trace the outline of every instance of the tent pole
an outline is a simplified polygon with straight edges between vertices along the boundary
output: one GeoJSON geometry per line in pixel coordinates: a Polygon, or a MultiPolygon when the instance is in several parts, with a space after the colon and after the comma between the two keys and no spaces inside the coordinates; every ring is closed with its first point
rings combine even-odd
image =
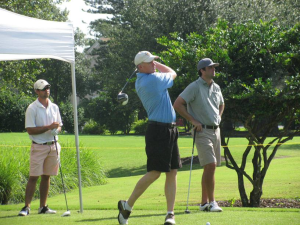
{"type": "Polygon", "coordinates": [[[79,137],[78,126],[77,107],[77,98],[75,74],[75,62],[72,62],[71,65],[72,84],[73,102],[74,120],[75,141],[76,146],[77,158],[78,177],[79,194],[80,208],[80,213],[83,213],[82,194],[81,183],[81,170],[80,161],[79,142],[79,137]]]}

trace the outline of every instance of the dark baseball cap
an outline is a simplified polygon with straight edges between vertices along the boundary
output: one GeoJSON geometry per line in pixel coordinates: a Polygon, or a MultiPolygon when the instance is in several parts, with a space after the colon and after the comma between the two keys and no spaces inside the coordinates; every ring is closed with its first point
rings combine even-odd
{"type": "Polygon", "coordinates": [[[210,66],[216,67],[219,66],[219,63],[215,63],[209,58],[203,58],[205,59],[201,59],[198,63],[197,68],[198,71],[203,68],[210,66]]]}

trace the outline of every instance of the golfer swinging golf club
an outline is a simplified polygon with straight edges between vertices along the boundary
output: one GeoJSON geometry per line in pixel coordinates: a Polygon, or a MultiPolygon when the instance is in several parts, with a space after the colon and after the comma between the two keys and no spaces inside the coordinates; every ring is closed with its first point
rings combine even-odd
{"type": "Polygon", "coordinates": [[[38,210],[38,214],[55,214],[56,212],[48,207],[46,203],[50,185],[50,176],[57,175],[59,166],[57,152],[59,155],[61,147],[57,142],[57,151],[56,153],[56,148],[54,136],[57,136],[61,129],[62,122],[58,106],[50,101],[49,97],[50,95],[50,85],[47,81],[39,79],[41,80],[36,81],[34,85],[34,89],[38,97],[34,102],[29,105],[26,111],[25,122],[25,127],[32,142],[31,146],[30,161],[30,176],[26,187],[25,198],[25,205],[19,213],[19,216],[27,216],[30,212],[30,204],[35,191],[38,178],[41,176],[40,189],[39,187],[40,195],[40,207],[38,210]]]}
{"type": "Polygon", "coordinates": [[[146,144],[147,164],[147,172],[137,183],[128,200],[120,200],[118,203],[119,214],[118,215],[118,220],[120,224],[128,224],[128,219],[132,211],[134,205],[137,200],[155,180],[159,178],[162,172],[166,173],[165,193],[167,204],[167,213],[164,224],[175,224],[174,210],[177,178],[177,169],[182,167],[180,157],[177,141],[178,137],[178,130],[175,125],[176,115],[169,96],[168,89],[173,86],[173,81],[177,75],[174,70],[154,60],[160,57],[152,55],[149,51],[139,51],[135,57],[134,62],[138,70],[135,86],[138,95],[148,115],[148,126],[145,137],[146,144]],[[156,69],[160,72],[155,73],[156,69]]]}
{"type": "Polygon", "coordinates": [[[174,107],[179,114],[192,123],[194,127],[193,132],[197,132],[196,134],[195,141],[198,152],[198,156],[200,163],[200,165],[204,167],[202,178],[202,198],[200,208],[201,211],[221,212],[222,210],[218,205],[214,198],[215,180],[215,172],[216,166],[221,166],[221,155],[220,150],[221,146],[220,131],[219,125],[221,121],[221,117],[225,106],[223,97],[219,86],[212,80],[215,76],[215,67],[219,66],[219,63],[214,63],[210,58],[205,58],[198,61],[197,70],[200,77],[189,85],[187,87],[179,96],[174,103],[174,107]]]}

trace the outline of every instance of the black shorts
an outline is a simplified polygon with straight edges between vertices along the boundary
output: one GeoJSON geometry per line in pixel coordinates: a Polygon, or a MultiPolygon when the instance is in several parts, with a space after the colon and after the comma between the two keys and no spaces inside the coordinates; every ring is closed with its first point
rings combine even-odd
{"type": "Polygon", "coordinates": [[[171,127],[163,126],[155,124],[148,124],[148,126],[145,137],[146,143],[147,165],[147,172],[154,170],[162,172],[170,172],[171,169],[178,169],[182,167],[177,141],[178,139],[178,129],[175,127],[171,127]]]}

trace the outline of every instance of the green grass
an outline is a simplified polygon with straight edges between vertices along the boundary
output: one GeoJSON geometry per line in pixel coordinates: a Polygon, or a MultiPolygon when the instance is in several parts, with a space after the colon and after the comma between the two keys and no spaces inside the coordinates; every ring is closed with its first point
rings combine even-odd
{"type": "MultiPolygon", "coordinates": [[[[79,136],[80,145],[97,153],[99,159],[111,176],[105,185],[83,188],[83,204],[84,210],[83,214],[77,213],[79,209],[79,202],[78,189],[67,193],[68,202],[72,215],[68,218],[59,217],[65,210],[64,195],[58,195],[47,199],[51,208],[59,210],[57,215],[37,215],[37,209],[39,204],[38,200],[32,202],[32,211],[30,216],[23,218],[15,216],[24,204],[17,204],[0,206],[0,224],[41,224],[40,218],[43,217],[43,224],[117,224],[116,215],[118,214],[117,203],[119,199],[127,199],[131,193],[137,181],[145,172],[146,157],[145,155],[144,136],[122,135],[110,136],[105,135],[101,136],[79,136]]],[[[205,224],[209,221],[212,225],[217,224],[299,224],[300,218],[299,209],[275,209],[253,208],[224,208],[224,213],[205,213],[197,211],[201,195],[201,179],[202,169],[199,165],[193,167],[189,208],[193,212],[189,215],[184,214],[185,209],[189,177],[189,164],[178,172],[178,186],[175,211],[177,224],[205,224]]],[[[300,136],[280,148],[271,164],[264,182],[262,198],[287,198],[294,199],[300,197],[300,172],[299,168],[300,156],[300,136]]],[[[160,178],[145,192],[135,204],[133,213],[129,221],[130,224],[162,224],[166,210],[165,197],[163,191],[165,177],[163,173],[160,178]]],[[[228,169],[224,164],[216,170],[216,200],[223,200],[240,199],[237,188],[237,177],[235,171],[228,169]]],[[[0,134],[0,145],[16,145],[20,143],[31,145],[27,134],[13,133],[0,134]]],[[[233,154],[239,161],[247,143],[244,138],[231,138],[229,146],[233,154]]],[[[181,157],[191,156],[192,142],[191,137],[181,136],[179,142],[181,157]]],[[[60,142],[68,146],[74,146],[74,135],[60,135],[60,142]]],[[[251,156],[247,163],[247,169],[251,176],[251,156]]],[[[248,195],[251,190],[250,182],[246,182],[246,188],[248,195]]]]}

